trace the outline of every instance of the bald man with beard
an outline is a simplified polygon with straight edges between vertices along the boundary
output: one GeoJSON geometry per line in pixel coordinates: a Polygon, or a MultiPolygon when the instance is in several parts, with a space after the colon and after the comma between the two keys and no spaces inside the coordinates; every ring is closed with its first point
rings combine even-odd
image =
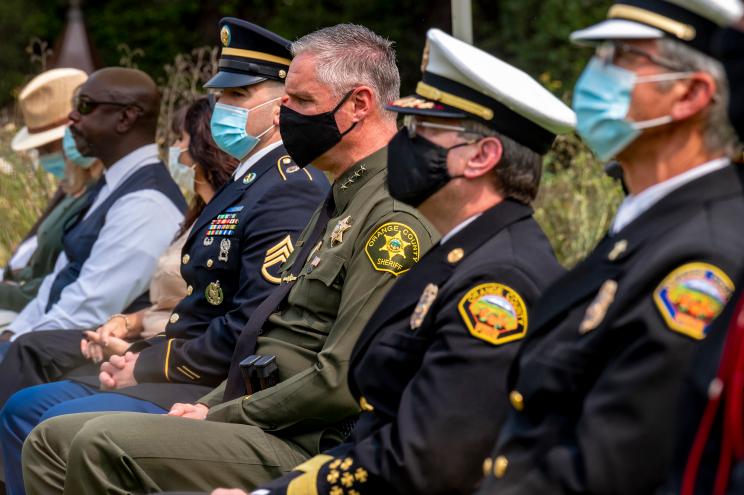
{"type": "MultiPolygon", "coordinates": [[[[145,72],[123,68],[107,68],[95,72],[80,88],[74,100],[70,128],[78,149],[83,155],[100,159],[105,169],[103,177],[94,187],[88,203],[77,217],[66,226],[62,252],[57,260],[54,271],[44,279],[36,298],[31,301],[9,327],[15,339],[0,369],[3,377],[0,389],[0,407],[7,398],[6,392],[37,383],[37,373],[54,374],[54,370],[45,365],[45,356],[63,363],[65,353],[79,354],[80,329],[99,327],[114,314],[135,311],[150,304],[147,289],[160,255],[173,240],[186,208],[184,197],[159,158],[155,138],[160,102],[159,90],[153,80],[145,72]]],[[[56,378],[47,375],[43,381],[56,378]]]]}

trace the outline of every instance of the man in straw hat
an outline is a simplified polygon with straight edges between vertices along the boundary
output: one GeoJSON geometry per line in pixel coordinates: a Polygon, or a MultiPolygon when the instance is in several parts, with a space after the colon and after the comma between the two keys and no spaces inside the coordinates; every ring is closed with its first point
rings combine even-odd
{"type": "Polygon", "coordinates": [[[594,494],[633,495],[654,493],[665,477],[672,457],[680,388],[693,354],[734,291],[734,285],[744,265],[744,231],[740,228],[744,208],[743,171],[728,158],[736,139],[727,118],[728,87],[723,66],[708,54],[718,16],[741,9],[738,0],[685,1],[620,0],[610,8],[607,21],[572,34],[573,41],[598,45],[596,51],[573,91],[579,133],[601,159],[618,158],[630,193],[619,208],[610,231],[585,261],[545,292],[534,311],[533,326],[510,372],[507,384],[512,405],[492,455],[483,462],[485,479],[478,494],[594,494]]]}

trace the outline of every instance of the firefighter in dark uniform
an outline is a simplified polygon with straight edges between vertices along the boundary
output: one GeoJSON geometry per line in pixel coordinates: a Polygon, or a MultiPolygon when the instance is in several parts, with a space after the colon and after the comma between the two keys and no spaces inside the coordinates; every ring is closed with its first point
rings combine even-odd
{"type": "Polygon", "coordinates": [[[485,478],[477,494],[594,494],[637,495],[654,493],[664,481],[673,455],[680,386],[694,353],[731,296],[743,266],[744,232],[741,227],[744,204],[742,171],[727,158],[735,139],[726,118],[727,93],[724,70],[707,53],[716,25],[704,9],[680,7],[681,2],[627,0],[612,5],[606,21],[571,35],[576,42],[603,42],[576,85],[574,96],[578,130],[589,146],[603,159],[618,158],[630,193],[619,208],[610,232],[586,259],[544,293],[533,312],[531,330],[511,368],[507,384],[512,405],[492,454],[483,463],[485,478]],[[709,121],[722,123],[708,128],[709,121]]]}
{"type": "Polygon", "coordinates": [[[11,397],[3,410],[5,438],[13,438],[19,455],[23,437],[42,419],[64,413],[113,410],[154,411],[166,412],[174,402],[191,402],[210,391],[226,377],[237,339],[251,312],[280,282],[280,267],[293,251],[299,235],[327,193],[329,184],[324,174],[311,167],[300,169],[287,154],[273,120],[283,94],[283,84],[290,62],[290,42],[262,28],[238,19],[226,18],[219,23],[222,46],[219,71],[206,86],[224,89],[212,115],[212,134],[219,147],[243,162],[236,168],[234,179],[219,190],[197,219],[183,248],[181,272],[187,284],[187,295],[174,309],[164,334],[133,345],[125,357],[115,356],[101,367],[100,385],[108,392],[99,391],[99,377],[83,377],[26,388],[11,397]]]}
{"type": "Polygon", "coordinates": [[[413,494],[470,493],[481,478],[479,463],[493,445],[508,404],[504,387],[507,370],[525,335],[531,331],[531,307],[548,284],[563,273],[529,205],[537,192],[543,154],[548,151],[557,133],[571,132],[576,117],[571,110],[525,73],[437,29],[428,31],[422,78],[415,95],[393,102],[388,108],[405,115],[405,126],[389,144],[389,187],[394,197],[418,207],[443,234],[443,239],[391,291],[372,316],[351,356],[349,384],[363,411],[349,441],[302,464],[291,473],[253,492],[259,494],[413,494]],[[528,102],[520,97],[529,92],[528,102]]]}
{"type": "MultiPolygon", "coordinates": [[[[716,495],[744,493],[744,459],[741,448],[744,443],[742,408],[744,388],[738,380],[744,370],[744,316],[743,295],[744,279],[740,277],[737,284],[737,293],[711,328],[710,335],[700,346],[689,368],[679,408],[679,428],[674,462],[668,482],[659,493],[665,495],[716,495]]],[[[713,52],[723,63],[727,74],[731,95],[729,101],[729,117],[740,138],[744,140],[744,16],[744,4],[740,4],[738,12],[725,23],[737,20],[738,26],[721,29],[714,38],[713,52]]]]}

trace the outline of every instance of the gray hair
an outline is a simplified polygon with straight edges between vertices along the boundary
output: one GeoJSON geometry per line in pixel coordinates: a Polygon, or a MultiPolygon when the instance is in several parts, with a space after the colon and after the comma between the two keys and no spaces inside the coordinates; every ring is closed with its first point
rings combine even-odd
{"type": "Polygon", "coordinates": [[[716,84],[716,91],[707,111],[707,119],[702,130],[704,142],[709,151],[714,152],[722,151],[729,155],[733,154],[737,144],[737,138],[729,120],[727,112],[729,97],[729,88],[727,78],[723,66],[716,60],[680,42],[665,38],[658,41],[659,54],[681,66],[684,70],[704,72],[712,76],[716,84]]]}
{"type": "Polygon", "coordinates": [[[502,156],[498,166],[494,167],[493,174],[496,187],[504,197],[508,197],[529,205],[533,202],[537,195],[542,173],[542,158],[540,154],[508,137],[480,123],[472,121],[464,121],[465,134],[471,134],[475,137],[495,137],[502,143],[502,156]]]}
{"type": "Polygon", "coordinates": [[[395,119],[396,115],[384,109],[385,105],[399,98],[400,92],[400,77],[396,62],[396,55],[392,42],[380,36],[363,26],[345,23],[321,29],[306,35],[293,43],[291,49],[293,57],[305,53],[312,54],[315,58],[317,76],[320,81],[331,88],[338,99],[358,85],[366,85],[372,89],[382,115],[390,119],[395,119]]]}

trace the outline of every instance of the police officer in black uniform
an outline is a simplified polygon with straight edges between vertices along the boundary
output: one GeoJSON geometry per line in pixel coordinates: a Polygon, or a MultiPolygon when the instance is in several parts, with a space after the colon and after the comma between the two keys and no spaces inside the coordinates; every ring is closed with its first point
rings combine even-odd
{"type": "Polygon", "coordinates": [[[744,233],[740,227],[744,208],[741,170],[727,159],[732,131],[724,125],[705,131],[708,118],[725,119],[725,107],[716,104],[727,99],[723,73],[706,54],[715,25],[702,8],[688,10],[678,4],[659,0],[625,0],[612,5],[608,21],[573,34],[575,41],[611,41],[602,45],[575,87],[574,105],[580,134],[598,154],[618,157],[630,193],[619,209],[610,232],[584,261],[545,292],[533,312],[532,329],[509,373],[508,384],[512,406],[492,455],[482,464],[486,478],[477,494],[596,494],[636,495],[653,493],[664,480],[672,458],[679,392],[687,366],[712,322],[730,298],[743,265],[744,233]],[[617,141],[604,142],[596,130],[615,130],[617,141]],[[627,103],[628,115],[601,113],[627,103]],[[693,61],[705,60],[704,69],[693,61]]]}
{"type": "MultiPolygon", "coordinates": [[[[678,410],[680,420],[675,457],[669,480],[660,493],[666,495],[711,495],[744,493],[744,463],[739,450],[744,443],[744,435],[741,428],[744,419],[740,413],[744,404],[744,391],[737,376],[744,372],[744,363],[741,358],[744,352],[744,308],[742,304],[744,280],[740,277],[737,283],[737,293],[711,328],[709,335],[697,351],[689,369],[678,410]]],[[[736,27],[722,28],[713,39],[713,52],[723,63],[727,74],[731,95],[729,101],[729,116],[740,138],[744,140],[744,16],[736,27]]],[[[740,14],[744,14],[744,4],[741,4],[740,14]]]]}
{"type": "Polygon", "coordinates": [[[331,494],[342,493],[403,494],[469,493],[480,478],[479,462],[490,449],[508,405],[504,388],[506,370],[531,324],[531,306],[543,289],[563,272],[529,207],[538,189],[542,158],[558,132],[570,132],[576,119],[571,110],[523,72],[434,28],[428,32],[423,76],[415,95],[395,101],[387,108],[405,115],[405,126],[389,144],[388,181],[392,196],[417,207],[445,235],[437,245],[393,287],[369,321],[352,354],[349,385],[363,412],[349,441],[314,458],[254,493],[331,494]],[[519,100],[523,90],[531,94],[530,101],[519,100]],[[462,67],[478,67],[476,72],[462,67]]]}

